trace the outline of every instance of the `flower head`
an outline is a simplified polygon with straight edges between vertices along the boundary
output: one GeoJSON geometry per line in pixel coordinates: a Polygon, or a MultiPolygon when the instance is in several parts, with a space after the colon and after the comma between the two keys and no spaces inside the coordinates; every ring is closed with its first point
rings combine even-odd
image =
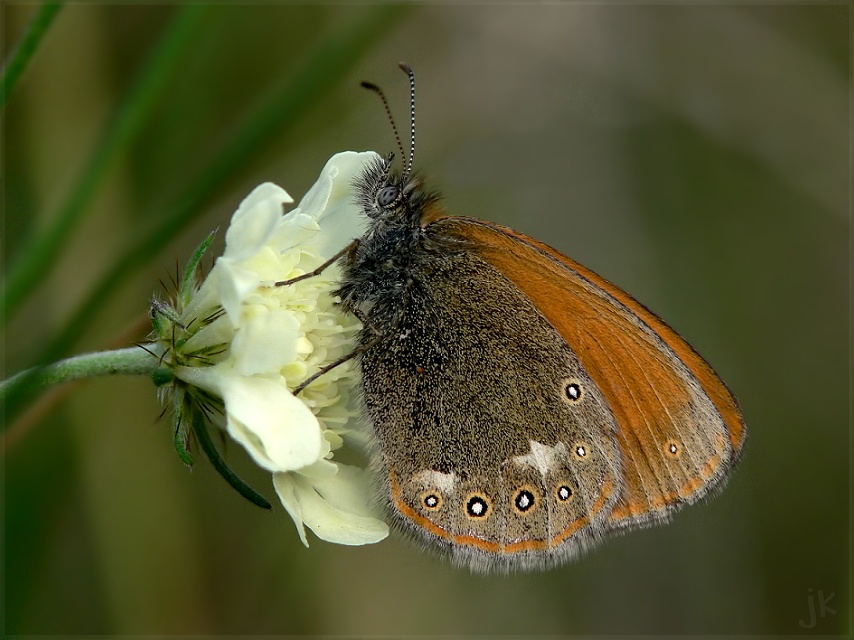
{"type": "MultiPolygon", "coordinates": [[[[317,181],[296,208],[285,214],[284,206],[294,202],[284,190],[271,183],[260,184],[240,205],[227,229],[225,250],[205,280],[188,294],[182,284],[177,310],[154,313],[157,332],[175,377],[173,386],[203,406],[221,408],[219,423],[246,450],[257,464],[272,473],[275,490],[296,524],[302,540],[307,545],[304,524],[322,539],[349,545],[377,542],[389,533],[386,525],[370,508],[371,489],[367,471],[335,461],[332,454],[345,443],[364,444],[365,435],[353,425],[357,414],[354,401],[358,372],[350,359],[317,378],[297,396],[291,391],[323,367],[352,354],[360,322],[335,304],[334,293],[340,273],[337,263],[329,265],[317,275],[281,287],[275,284],[314,271],[363,233],[364,222],[351,196],[351,182],[378,156],[373,153],[344,152],[330,158],[317,181]]],[[[216,411],[207,411],[209,417],[216,420],[216,411]]]]}

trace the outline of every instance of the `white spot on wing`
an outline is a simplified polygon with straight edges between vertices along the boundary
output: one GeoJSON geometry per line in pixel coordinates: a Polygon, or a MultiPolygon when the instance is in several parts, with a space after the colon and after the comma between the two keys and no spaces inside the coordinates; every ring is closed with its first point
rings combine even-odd
{"type": "Polygon", "coordinates": [[[522,456],[517,456],[513,458],[514,462],[521,465],[525,465],[537,469],[544,477],[548,471],[558,465],[558,461],[562,458],[566,459],[567,449],[563,443],[559,443],[552,447],[547,446],[536,441],[530,440],[530,453],[522,456]]]}
{"type": "Polygon", "coordinates": [[[413,480],[426,486],[430,487],[434,487],[447,494],[452,493],[457,480],[455,474],[451,473],[446,474],[433,470],[423,470],[413,476],[413,480]]]}

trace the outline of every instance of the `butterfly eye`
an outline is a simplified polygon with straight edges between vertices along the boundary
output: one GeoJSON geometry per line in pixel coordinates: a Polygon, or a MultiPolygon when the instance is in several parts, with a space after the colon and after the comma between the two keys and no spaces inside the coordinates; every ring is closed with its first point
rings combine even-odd
{"type": "Polygon", "coordinates": [[[378,193],[377,202],[381,207],[385,208],[390,206],[398,199],[400,192],[399,188],[395,186],[386,186],[378,193]]]}

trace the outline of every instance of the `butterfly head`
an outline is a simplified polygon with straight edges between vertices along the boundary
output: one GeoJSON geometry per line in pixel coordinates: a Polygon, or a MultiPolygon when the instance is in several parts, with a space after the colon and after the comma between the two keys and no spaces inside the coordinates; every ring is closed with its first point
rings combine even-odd
{"type": "Polygon", "coordinates": [[[402,175],[392,169],[394,153],[384,158],[380,158],[368,166],[355,183],[356,197],[358,204],[369,219],[392,226],[401,225],[413,226],[421,225],[426,214],[437,211],[438,196],[424,190],[422,180],[418,177],[409,177],[405,171],[402,175]]]}
{"type": "Polygon", "coordinates": [[[410,141],[408,158],[404,149],[387,100],[384,93],[376,84],[362,81],[362,86],[376,93],[382,101],[400,151],[403,167],[400,173],[392,171],[392,164],[395,156],[392,152],[385,158],[380,158],[368,167],[355,184],[358,203],[369,218],[375,222],[375,227],[404,225],[410,227],[423,226],[443,215],[436,203],[438,199],[437,195],[424,191],[422,180],[412,176],[412,171],[415,153],[415,86],[414,73],[409,65],[400,62],[400,68],[408,75],[410,83],[410,141]]]}

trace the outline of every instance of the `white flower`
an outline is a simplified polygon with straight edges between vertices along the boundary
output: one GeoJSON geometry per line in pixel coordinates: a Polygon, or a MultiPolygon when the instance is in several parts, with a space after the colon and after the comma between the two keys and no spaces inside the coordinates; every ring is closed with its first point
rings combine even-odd
{"type": "Polygon", "coordinates": [[[174,358],[176,378],[223,399],[227,433],[247,450],[257,464],[271,472],[276,492],[296,524],[302,541],[307,545],[304,524],[323,540],[352,545],[378,542],[388,535],[388,527],[370,508],[372,493],[367,471],[331,460],[333,453],[347,439],[358,443],[365,435],[348,425],[356,415],[352,400],[356,393],[357,373],[352,360],[335,367],[295,396],[290,391],[325,365],[352,352],[360,325],[357,319],[336,306],[332,295],[341,272],[335,263],[318,275],[284,287],[273,284],[314,270],[364,232],[364,220],[352,198],[351,182],[378,156],[372,152],[344,152],[332,157],[298,207],[283,215],[283,206],[294,202],[284,190],[270,182],[258,186],[239,206],[227,231],[225,251],[180,316],[189,337],[179,346],[184,357],[174,358]],[[195,362],[185,354],[217,352],[223,353],[195,362]]]}

